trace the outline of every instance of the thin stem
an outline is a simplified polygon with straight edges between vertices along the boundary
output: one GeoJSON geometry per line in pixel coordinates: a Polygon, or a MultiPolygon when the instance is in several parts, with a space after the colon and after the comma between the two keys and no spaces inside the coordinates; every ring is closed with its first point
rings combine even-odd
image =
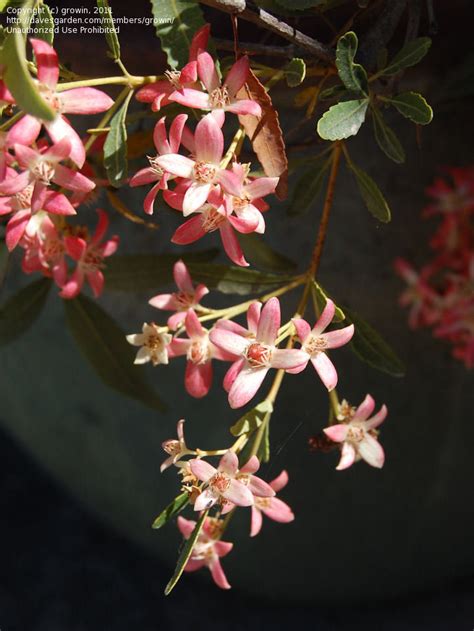
{"type": "Polygon", "coordinates": [[[220,169],[225,169],[228,165],[233,157],[237,152],[239,146],[243,141],[245,136],[245,132],[243,126],[240,126],[235,134],[233,139],[225,155],[220,164],[220,169]]]}
{"type": "MultiPolygon", "coordinates": [[[[100,121],[97,128],[99,130],[103,129],[111,119],[115,113],[119,108],[132,91],[130,87],[126,86],[119,95],[113,104],[100,121]]],[[[88,152],[95,140],[98,133],[94,131],[90,136],[85,144],[85,149],[86,153],[88,152]]]]}
{"type": "Polygon", "coordinates": [[[23,117],[25,113],[23,111],[19,111],[13,116],[0,126],[0,131],[5,131],[15,124],[15,123],[23,117]]]}
{"type": "Polygon", "coordinates": [[[80,87],[88,87],[104,85],[126,85],[130,87],[139,87],[148,83],[153,83],[163,78],[159,75],[141,76],[126,75],[128,76],[120,76],[97,78],[82,79],[77,81],[66,82],[58,84],[56,90],[58,92],[80,87]]]}

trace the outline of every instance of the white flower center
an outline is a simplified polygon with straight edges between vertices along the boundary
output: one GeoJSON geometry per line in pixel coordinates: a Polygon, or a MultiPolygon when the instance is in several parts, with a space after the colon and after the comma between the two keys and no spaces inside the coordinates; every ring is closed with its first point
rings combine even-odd
{"type": "Polygon", "coordinates": [[[326,339],[322,336],[318,336],[310,335],[304,344],[304,349],[311,355],[312,355],[325,350],[328,346],[326,339]]]}
{"type": "Polygon", "coordinates": [[[49,185],[55,173],[55,165],[47,160],[40,159],[36,163],[32,168],[32,172],[36,179],[40,181],[45,185],[49,185]]]}
{"type": "Polygon", "coordinates": [[[162,176],[164,172],[162,168],[159,165],[157,161],[158,161],[158,156],[147,156],[148,160],[149,160],[150,166],[154,173],[161,177],[162,176]]]}
{"type": "Polygon", "coordinates": [[[218,229],[221,224],[226,220],[226,217],[217,211],[213,206],[203,212],[203,219],[202,226],[205,231],[209,233],[214,231],[218,229]]]}
{"type": "Polygon", "coordinates": [[[207,339],[203,340],[197,340],[193,341],[188,350],[187,355],[187,359],[195,364],[200,365],[205,364],[209,360],[210,356],[210,351],[209,344],[207,339]]]}
{"type": "Polygon", "coordinates": [[[223,108],[230,105],[230,98],[227,86],[223,86],[215,89],[210,93],[210,104],[212,109],[223,108]]]}
{"type": "Polygon", "coordinates": [[[203,161],[198,161],[194,163],[193,172],[193,176],[196,181],[203,184],[208,183],[212,183],[216,175],[217,169],[214,165],[207,163],[203,161]]]}
{"type": "Polygon", "coordinates": [[[215,492],[221,494],[228,490],[230,486],[231,482],[231,478],[226,474],[222,472],[218,471],[209,481],[209,487],[215,492]]]}

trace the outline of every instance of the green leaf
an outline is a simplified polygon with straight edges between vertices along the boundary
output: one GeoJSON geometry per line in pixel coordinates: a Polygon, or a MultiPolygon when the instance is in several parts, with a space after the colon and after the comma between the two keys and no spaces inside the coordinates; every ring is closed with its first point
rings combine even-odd
{"type": "Polygon", "coordinates": [[[189,493],[185,492],[176,497],[160,514],[154,521],[152,525],[152,529],[159,529],[183,510],[189,501],[189,493]]]}
{"type": "Polygon", "coordinates": [[[181,254],[168,254],[158,255],[146,254],[116,255],[108,260],[105,272],[106,282],[106,289],[114,291],[136,292],[154,290],[163,285],[173,281],[173,266],[179,260],[183,260],[187,265],[191,262],[207,262],[215,258],[219,252],[216,248],[200,252],[181,254]]]}
{"type": "Polygon", "coordinates": [[[66,315],[67,324],[82,353],[105,384],[123,394],[140,401],[145,405],[153,409],[164,411],[164,405],[158,396],[145,380],[143,370],[134,364],[136,349],[126,342],[125,334],[112,317],[107,313],[95,302],[83,295],[79,295],[76,299],[63,301],[66,315]]]}
{"type": "Polygon", "coordinates": [[[429,124],[432,120],[433,116],[433,111],[422,95],[414,92],[406,92],[393,97],[388,100],[403,116],[411,120],[415,123],[423,125],[429,124]]]}
{"type": "MultiPolygon", "coordinates": [[[[312,291],[318,307],[319,313],[322,313],[327,303],[328,299],[332,299],[322,287],[320,284],[313,280],[312,291]]],[[[335,313],[333,318],[334,322],[343,322],[345,319],[345,315],[343,311],[340,307],[335,304],[335,313]]]]}
{"type": "Polygon", "coordinates": [[[6,302],[0,309],[0,345],[6,344],[14,340],[20,336],[30,327],[40,314],[46,301],[51,284],[51,279],[44,278],[35,281],[23,288],[10,298],[6,302]]]}
{"type": "Polygon", "coordinates": [[[169,66],[173,68],[182,68],[188,61],[189,50],[194,33],[205,24],[201,10],[198,3],[192,0],[151,0],[153,15],[156,21],[155,27],[157,36],[160,38],[162,50],[166,53],[169,66]]]}
{"type": "Polygon", "coordinates": [[[35,22],[34,26],[35,30],[35,37],[44,41],[53,46],[54,36],[54,26],[55,28],[54,20],[49,7],[47,4],[41,4],[38,8],[35,14],[35,22]]]}
{"type": "Polygon", "coordinates": [[[300,85],[304,80],[306,75],[306,65],[303,59],[299,58],[293,58],[284,68],[285,76],[288,87],[296,87],[300,85]]]}
{"type": "Polygon", "coordinates": [[[133,94],[133,90],[130,90],[124,102],[112,118],[110,122],[110,130],[107,135],[104,145],[104,164],[110,184],[115,187],[121,186],[127,177],[128,170],[127,149],[127,130],[125,121],[130,100],[133,94]]]}
{"type": "Polygon", "coordinates": [[[372,110],[372,114],[375,138],[381,150],[392,160],[397,163],[403,163],[405,160],[405,153],[401,144],[393,130],[386,124],[380,111],[375,106],[372,110]]]}
{"type": "Polygon", "coordinates": [[[261,236],[254,233],[248,234],[239,234],[238,238],[246,258],[253,266],[265,270],[279,272],[287,272],[296,269],[297,265],[285,256],[275,251],[263,240],[261,236]]]}
{"type": "Polygon", "coordinates": [[[19,19],[11,33],[6,37],[1,53],[1,64],[6,66],[2,77],[19,107],[27,113],[46,121],[53,121],[56,114],[41,96],[28,70],[26,52],[26,38],[22,31],[28,29],[33,7],[35,3],[34,0],[26,1],[18,15],[19,19]]]}
{"type": "Polygon", "coordinates": [[[365,99],[359,99],[342,102],[334,105],[326,112],[323,115],[318,122],[317,131],[322,138],[328,140],[338,140],[347,138],[351,136],[356,135],[365,119],[366,112],[369,100],[365,99]]]}
{"type": "Polygon", "coordinates": [[[209,511],[205,509],[202,513],[194,529],[189,538],[185,542],[180,555],[173,575],[165,589],[165,595],[169,595],[179,580],[192,553],[195,544],[204,525],[205,520],[209,511]]]}
{"type": "Polygon", "coordinates": [[[230,429],[233,436],[239,436],[243,434],[252,434],[261,424],[265,416],[269,413],[273,413],[273,406],[271,402],[265,400],[244,414],[230,429]]]}
{"type": "Polygon", "coordinates": [[[405,366],[392,349],[383,339],[377,331],[356,313],[346,307],[344,307],[347,322],[354,324],[355,332],[351,342],[351,348],[359,358],[373,367],[381,371],[396,377],[402,377],[405,373],[405,366]]]}
{"type": "Polygon", "coordinates": [[[288,214],[292,216],[303,215],[313,206],[321,190],[330,161],[331,160],[324,157],[319,160],[312,163],[309,168],[305,170],[294,186],[294,191],[289,203],[288,214]]]}
{"type": "Polygon", "coordinates": [[[356,34],[351,31],[339,38],[336,51],[336,65],[338,72],[340,78],[348,90],[357,93],[361,93],[367,96],[368,92],[368,84],[366,71],[360,64],[354,63],[354,59],[358,46],[358,40],[356,34]]]}
{"type": "Polygon", "coordinates": [[[369,211],[375,217],[382,222],[386,223],[391,220],[391,214],[390,209],[382,193],[372,178],[365,172],[351,163],[350,167],[355,176],[360,193],[369,211]]]}
{"type": "Polygon", "coordinates": [[[207,263],[201,264],[189,263],[188,268],[194,280],[201,282],[211,288],[226,294],[234,294],[243,295],[255,293],[268,290],[274,287],[289,283],[296,278],[294,276],[286,275],[278,275],[240,267],[229,266],[221,264],[215,264],[207,263]]]}
{"type": "Polygon", "coordinates": [[[271,423],[267,422],[265,428],[264,426],[264,431],[263,436],[256,455],[261,463],[264,462],[264,463],[269,462],[270,458],[270,444],[269,429],[271,423]]]}
{"type": "Polygon", "coordinates": [[[396,74],[405,68],[410,67],[418,63],[427,53],[431,45],[431,39],[428,37],[421,37],[408,42],[389,63],[383,71],[383,75],[388,76],[396,74]]]}
{"type": "Polygon", "coordinates": [[[345,85],[337,84],[332,86],[321,91],[319,95],[319,100],[329,100],[335,98],[340,100],[342,96],[348,94],[345,85]]]}
{"type": "Polygon", "coordinates": [[[111,55],[114,60],[120,59],[120,45],[113,19],[111,9],[108,3],[108,0],[97,0],[97,7],[101,13],[103,26],[105,30],[105,36],[111,55]]]}

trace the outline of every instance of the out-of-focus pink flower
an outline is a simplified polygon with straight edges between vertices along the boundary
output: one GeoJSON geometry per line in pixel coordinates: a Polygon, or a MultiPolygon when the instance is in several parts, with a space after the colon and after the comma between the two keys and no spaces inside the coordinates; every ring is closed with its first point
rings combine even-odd
{"type": "Polygon", "coordinates": [[[186,216],[197,210],[207,201],[210,191],[219,183],[221,174],[225,171],[220,166],[224,145],[224,138],[221,129],[211,115],[207,115],[199,121],[196,127],[194,139],[195,143],[195,160],[176,153],[158,156],[155,161],[161,169],[191,182],[184,195],[182,207],[183,215],[186,216]]]}
{"type": "Polygon", "coordinates": [[[18,144],[14,146],[16,158],[20,167],[24,169],[21,173],[8,175],[0,184],[0,195],[14,195],[24,190],[33,183],[33,189],[31,195],[31,208],[34,213],[41,208],[42,194],[52,182],[53,183],[67,190],[87,193],[95,188],[95,183],[80,173],[60,164],[61,161],[69,157],[71,153],[71,145],[69,139],[64,138],[43,151],[38,151],[32,148],[18,144]]]}
{"type": "Polygon", "coordinates": [[[206,52],[202,52],[197,57],[197,70],[199,77],[207,92],[185,87],[174,92],[170,95],[169,99],[185,106],[212,112],[221,128],[225,117],[225,112],[230,112],[240,115],[261,115],[261,106],[251,99],[237,99],[237,93],[247,80],[249,71],[249,62],[248,57],[244,56],[234,63],[222,85],[217,73],[213,58],[206,52]]]}
{"type": "Polygon", "coordinates": [[[4,179],[7,174],[7,167],[12,163],[14,159],[12,155],[8,152],[7,133],[5,132],[0,132],[0,183],[4,179]]]}
{"type": "Polygon", "coordinates": [[[227,361],[234,361],[236,356],[215,346],[209,338],[209,331],[203,327],[193,309],[189,309],[186,314],[185,321],[185,326],[188,338],[174,337],[170,347],[171,357],[186,355],[187,361],[185,376],[185,388],[192,397],[201,398],[208,394],[212,383],[213,374],[212,365],[212,359],[227,361]]]}
{"type": "Polygon", "coordinates": [[[294,318],[293,322],[302,345],[301,349],[306,353],[307,358],[306,364],[291,372],[299,372],[303,369],[310,360],[326,388],[330,391],[337,385],[338,378],[336,370],[326,351],[340,347],[348,343],[354,335],[354,324],[332,331],[324,333],[325,329],[329,326],[333,319],[335,311],[335,306],[332,300],[327,300],[326,305],[320,317],[313,328],[303,319],[294,318]]]}
{"type": "Polygon", "coordinates": [[[270,368],[283,369],[287,371],[299,367],[307,362],[307,353],[301,350],[291,349],[278,349],[275,345],[281,319],[279,298],[273,297],[266,303],[258,317],[256,333],[255,338],[245,336],[221,326],[216,326],[210,334],[211,340],[216,346],[227,352],[240,357],[230,370],[231,377],[226,377],[226,384],[230,386],[229,395],[229,403],[232,408],[239,408],[249,402],[257,392],[270,368]]]}
{"type": "MultiPolygon", "coordinates": [[[[281,523],[288,523],[294,520],[294,515],[290,507],[283,501],[276,497],[260,497],[254,496],[254,503],[251,508],[251,525],[250,536],[253,537],[260,533],[262,525],[262,513],[272,520],[281,523]]],[[[288,474],[284,469],[278,477],[269,483],[270,487],[277,493],[287,485],[288,481],[288,474]]]]}
{"type": "Polygon", "coordinates": [[[169,364],[168,353],[168,347],[173,337],[154,323],[144,323],[142,329],[142,333],[136,334],[131,334],[126,336],[127,341],[134,346],[139,346],[140,348],[137,353],[134,364],[143,364],[151,361],[154,366],[161,364],[169,364]]]}
{"type": "Polygon", "coordinates": [[[209,289],[204,284],[199,284],[194,288],[191,277],[185,264],[181,259],[174,264],[173,273],[174,279],[179,291],[169,294],[160,294],[150,299],[149,304],[158,309],[176,312],[168,319],[167,323],[170,329],[174,330],[185,320],[188,309],[199,309],[199,304],[203,297],[209,293],[209,289]]]}
{"type": "Polygon", "coordinates": [[[191,472],[206,485],[205,489],[200,493],[194,505],[194,509],[198,511],[211,508],[215,504],[219,502],[223,505],[223,513],[228,512],[235,506],[249,506],[254,504],[254,496],[261,497],[273,497],[275,493],[271,486],[253,474],[259,469],[259,460],[255,455],[239,472],[238,463],[238,456],[230,450],[222,456],[217,469],[202,459],[194,459],[190,461],[191,472]]]}
{"type": "Polygon", "coordinates": [[[408,285],[407,289],[401,294],[399,301],[402,306],[410,306],[409,321],[410,327],[414,329],[424,325],[431,325],[439,319],[441,303],[439,296],[430,286],[429,280],[433,273],[433,266],[425,266],[419,274],[408,262],[401,258],[397,258],[394,262],[394,267],[396,272],[408,285]]]}
{"type": "Polygon", "coordinates": [[[184,436],[184,419],[180,419],[177,424],[177,439],[171,439],[165,440],[162,444],[162,449],[170,456],[160,465],[160,471],[162,472],[171,466],[177,463],[181,457],[195,453],[187,448],[184,436]]]}
{"type": "Polygon", "coordinates": [[[62,234],[59,233],[55,225],[48,215],[44,213],[37,213],[38,225],[33,236],[29,236],[26,232],[18,245],[25,250],[22,266],[23,271],[27,274],[35,272],[39,272],[48,277],[52,277],[57,286],[62,288],[67,279],[67,265],[65,257],[65,248],[62,234]]]}
{"type": "Polygon", "coordinates": [[[152,111],[158,111],[163,107],[170,103],[170,95],[181,88],[200,87],[196,84],[197,78],[197,56],[199,52],[203,51],[207,48],[210,29],[210,24],[206,24],[194,34],[190,47],[188,62],[181,71],[175,70],[169,70],[165,72],[166,79],[158,82],[148,84],[141,88],[136,94],[136,99],[141,102],[152,103],[152,111]]]}
{"type": "Polygon", "coordinates": [[[145,198],[144,205],[144,209],[147,214],[152,214],[153,210],[154,202],[159,191],[167,189],[167,181],[175,176],[162,169],[157,160],[159,156],[178,153],[184,126],[188,117],[184,114],[179,114],[173,121],[170,126],[169,141],[167,137],[164,116],[159,120],[154,128],[153,139],[157,151],[157,155],[149,158],[150,166],[140,170],[132,177],[129,183],[132,187],[140,186],[156,182],[145,198]]]}
{"type": "Polygon", "coordinates": [[[436,214],[461,214],[467,211],[469,212],[474,211],[474,167],[461,168],[451,167],[445,169],[446,173],[451,178],[451,183],[445,178],[437,178],[431,186],[427,187],[426,192],[433,200],[423,211],[424,216],[430,216],[436,214]]]}
{"type": "Polygon", "coordinates": [[[349,413],[342,423],[329,426],[323,430],[328,437],[335,442],[342,443],[341,459],[336,469],[341,470],[348,468],[355,462],[362,458],[371,466],[379,468],[383,466],[385,458],[384,451],[377,439],[378,433],[376,429],[385,419],[387,415],[387,409],[384,404],[376,415],[369,418],[376,406],[372,396],[368,395],[355,411],[346,404],[345,408],[349,413]]]}
{"type": "MultiPolygon", "coordinates": [[[[204,567],[208,567],[215,583],[222,589],[230,589],[230,585],[227,580],[220,562],[220,557],[226,556],[233,549],[233,543],[222,541],[216,538],[219,534],[220,528],[215,519],[207,517],[205,521],[201,532],[198,537],[193,549],[192,553],[183,571],[190,572],[195,571],[204,567]]],[[[181,533],[186,541],[190,537],[196,525],[196,521],[188,520],[178,515],[177,525],[181,533]]]]}
{"type": "Polygon", "coordinates": [[[60,292],[61,297],[68,299],[76,297],[80,292],[85,281],[87,280],[96,298],[103,291],[104,277],[102,270],[105,266],[103,259],[114,254],[118,247],[119,237],[115,236],[105,241],[103,239],[108,228],[109,220],[104,210],[98,209],[99,218],[96,230],[91,239],[87,235],[79,236],[67,236],[63,239],[67,254],[76,262],[76,268],[60,292]]]}
{"type": "Polygon", "coordinates": [[[89,87],[74,88],[69,90],[58,90],[59,68],[57,55],[53,47],[44,41],[37,39],[30,39],[35,56],[37,66],[38,88],[42,97],[57,114],[53,121],[44,121],[27,114],[20,119],[9,131],[7,139],[9,145],[19,144],[29,146],[38,138],[42,125],[44,125],[53,141],[57,143],[64,138],[68,139],[71,145],[70,158],[81,168],[85,160],[85,149],[80,137],[63,114],[96,114],[109,109],[113,104],[113,100],[102,91],[89,87]]]}

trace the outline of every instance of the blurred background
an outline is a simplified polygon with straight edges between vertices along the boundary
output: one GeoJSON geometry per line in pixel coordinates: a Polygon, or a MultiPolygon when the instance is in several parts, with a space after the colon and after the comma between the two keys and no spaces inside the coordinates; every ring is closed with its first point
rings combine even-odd
{"type": "MultiPolygon", "coordinates": [[[[449,348],[425,331],[412,332],[397,301],[403,285],[393,272],[393,260],[401,255],[420,265],[429,255],[428,239],[436,224],[419,218],[426,201],[424,190],[444,166],[473,165],[472,98],[474,91],[474,61],[467,0],[447,3],[434,3],[434,18],[423,1],[420,34],[433,36],[433,47],[421,65],[407,73],[402,87],[421,90],[434,107],[435,118],[417,140],[413,126],[399,116],[386,116],[405,146],[408,161],[400,166],[389,162],[376,146],[368,123],[350,144],[352,158],[377,181],[392,206],[393,220],[389,225],[379,224],[365,211],[350,173],[342,169],[320,275],[321,283],[339,302],[349,305],[372,322],[408,365],[403,380],[380,374],[343,349],[337,355],[341,396],[358,404],[368,391],[390,411],[381,436],[388,458],[382,472],[359,465],[346,472],[335,472],[336,454],[310,454],[307,439],[325,425],[328,400],[310,372],[286,380],[272,422],[272,459],[262,476],[272,480],[285,466],[291,481],[281,496],[295,509],[296,521],[286,527],[267,521],[258,539],[248,539],[248,514],[242,512],[228,532],[236,547],[223,563],[234,590],[226,594],[216,589],[205,573],[185,576],[169,598],[162,595],[177,555],[179,537],[173,524],[155,533],[149,525],[177,490],[173,473],[159,474],[162,439],[174,436],[176,419],[186,417],[188,443],[192,445],[205,433],[209,447],[228,444],[228,425],[241,415],[230,416],[225,394],[218,386],[225,369],[218,366],[211,396],[198,402],[183,393],[184,362],[147,371],[170,408],[162,416],[105,388],[82,358],[65,326],[61,302],[52,291],[41,318],[27,334],[1,351],[0,413],[1,509],[0,630],[69,631],[176,628],[188,623],[214,628],[284,629],[298,623],[322,629],[470,629],[473,625],[474,554],[471,447],[474,439],[472,374],[450,355],[449,348]]],[[[268,243],[305,267],[322,205],[320,199],[306,216],[291,217],[286,203],[274,203],[268,216],[268,243]]],[[[54,42],[61,59],[79,73],[116,74],[102,36],[70,37],[59,34],[54,42]]],[[[159,73],[166,66],[152,27],[122,26],[120,34],[127,69],[136,74],[159,73]]],[[[159,211],[160,231],[146,231],[116,215],[112,228],[122,236],[120,253],[172,251],[168,241],[178,222],[173,214],[159,211]]],[[[105,292],[99,303],[130,333],[157,314],[147,304],[150,294],[105,292]]],[[[301,116],[293,108],[293,94],[284,88],[275,92],[285,131],[301,116]]],[[[111,2],[115,15],[148,15],[149,2],[111,2]]],[[[231,39],[230,19],[206,9],[215,36],[231,39]]],[[[317,18],[298,25],[304,31],[327,42],[331,37],[330,28],[317,18]]],[[[3,291],[3,300],[25,280],[12,263],[3,291]]],[[[119,192],[133,211],[140,215],[144,190],[119,192]]],[[[242,22],[240,40],[258,42],[262,33],[242,22]]],[[[302,135],[314,133],[315,120],[302,135]]],[[[404,24],[394,42],[403,41],[404,24]]],[[[60,6],[78,7],[78,2],[63,2],[60,6]]],[[[197,249],[216,245],[212,238],[197,249]]],[[[296,296],[285,305],[289,315],[296,296]]]]}

